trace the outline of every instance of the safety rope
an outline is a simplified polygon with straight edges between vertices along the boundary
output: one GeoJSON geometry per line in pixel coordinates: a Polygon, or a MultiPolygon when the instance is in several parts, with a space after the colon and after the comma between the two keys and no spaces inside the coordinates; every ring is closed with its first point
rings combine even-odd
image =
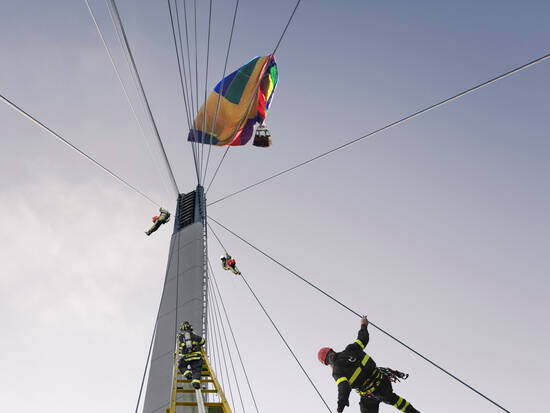
{"type": "MultiPolygon", "coordinates": [[[[208,218],[248,245],[298,278],[347,310],[358,317],[362,317],[362,315],[349,307],[342,302],[304,278],[288,267],[283,264],[237,234],[213,218],[208,215],[208,218]]],[[[470,385],[436,363],[420,353],[402,341],[369,320],[369,324],[378,330],[403,346],[435,367],[457,381],[476,393],[497,407],[506,412],[510,413],[509,411],[470,385]]]]}
{"type": "Polygon", "coordinates": [[[208,260],[212,280],[220,302],[228,324],[229,330],[231,334],[235,348],[236,348],[240,363],[242,369],[254,404],[256,412],[259,413],[259,411],[252,387],[242,358],[236,338],[234,334],[233,330],[226,308],[215,276],[212,267],[210,260],[208,260]]]}
{"type": "Polygon", "coordinates": [[[67,140],[18,106],[0,93],[0,99],[9,106],[53,136],[90,161],[116,179],[155,205],[159,207],[161,205],[135,187],[90,156],[72,144],[67,140]]]}
{"type": "Polygon", "coordinates": [[[254,183],[220,198],[208,204],[210,206],[241,193],[303,166],[353,144],[412,119],[453,101],[489,85],[528,68],[544,61],[550,58],[550,53],[543,56],[479,84],[427,107],[386,125],[331,149],[316,156],[254,183]]]}

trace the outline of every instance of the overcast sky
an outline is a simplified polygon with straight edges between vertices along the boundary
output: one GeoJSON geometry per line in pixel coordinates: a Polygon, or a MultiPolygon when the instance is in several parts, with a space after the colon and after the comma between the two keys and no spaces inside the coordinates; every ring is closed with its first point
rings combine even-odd
{"type": "MultiPolygon", "coordinates": [[[[550,61],[546,61],[404,124],[360,142],[209,208],[209,214],[396,336],[514,412],[547,410],[549,328],[550,174],[550,61]]],[[[38,405],[42,412],[133,412],[166,270],[171,227],[166,226],[149,238],[143,234],[157,208],[5,105],[0,105],[0,209],[4,231],[0,241],[0,366],[0,407],[6,413],[38,405]]],[[[231,149],[207,197],[213,200],[550,52],[549,1],[321,1],[303,0],[277,53],[280,80],[268,119],[274,146],[266,150],[249,146],[231,149]]],[[[144,141],[83,1],[3,1],[0,8],[0,92],[173,212],[176,201],[163,182],[168,176],[152,162],[158,151],[149,128],[144,141]]],[[[317,349],[327,345],[339,350],[355,339],[359,320],[235,238],[214,227],[332,408],[336,408],[336,387],[328,369],[316,361],[317,349]]],[[[196,181],[166,1],[118,0],[118,5],[143,82],[181,192],[193,191],[196,181]]],[[[323,405],[237,276],[216,273],[262,413],[323,411],[323,405]]],[[[422,412],[499,412],[497,408],[372,328],[368,352],[380,364],[411,373],[410,379],[393,387],[422,412]]],[[[241,0],[228,69],[232,71],[255,56],[271,53],[296,1],[241,0]]],[[[221,79],[234,2],[214,0],[209,90],[221,79]]],[[[139,104],[103,1],[91,2],[135,103],[139,104]]],[[[201,94],[204,88],[208,2],[199,0],[199,55],[201,94]]],[[[210,257],[218,270],[219,244],[210,238],[210,257]]],[[[209,171],[217,165],[224,149],[214,147],[209,171]]],[[[358,411],[356,394],[351,395],[351,411],[358,411]]],[[[254,410],[247,395],[247,411],[254,410]]]]}

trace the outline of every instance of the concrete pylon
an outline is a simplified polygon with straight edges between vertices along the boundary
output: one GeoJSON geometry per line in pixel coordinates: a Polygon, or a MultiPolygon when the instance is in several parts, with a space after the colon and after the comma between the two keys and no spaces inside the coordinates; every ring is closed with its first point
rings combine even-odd
{"type": "Polygon", "coordinates": [[[197,334],[206,338],[207,318],[207,270],[205,233],[204,222],[205,213],[204,190],[199,185],[195,191],[179,195],[174,220],[174,231],[172,236],[166,274],[150,364],[143,413],[165,412],[170,403],[170,399],[177,334],[181,322],[189,321],[197,334]]]}

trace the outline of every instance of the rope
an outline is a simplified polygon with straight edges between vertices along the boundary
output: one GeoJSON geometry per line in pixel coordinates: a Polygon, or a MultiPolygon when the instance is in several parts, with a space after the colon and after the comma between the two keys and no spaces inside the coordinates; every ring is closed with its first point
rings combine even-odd
{"type": "Polygon", "coordinates": [[[120,28],[126,49],[131,62],[132,69],[135,73],[137,81],[139,85],[139,90],[143,99],[156,137],[162,151],[162,153],[168,169],[173,186],[177,197],[179,194],[179,190],[163,144],[155,121],[139,74],[124,28],[115,0],[110,0],[116,19],[120,28]]]}
{"type": "Polygon", "coordinates": [[[333,148],[314,157],[252,184],[218,199],[208,204],[207,206],[213,205],[226,199],[273,179],[330,154],[360,141],[412,119],[453,101],[505,78],[544,61],[550,58],[550,53],[541,57],[481,83],[455,95],[438,102],[416,112],[368,133],[341,145],[333,148]]]}
{"type": "Polygon", "coordinates": [[[214,274],[210,260],[208,262],[212,276],[212,280],[214,281],[215,290],[217,293],[224,312],[233,341],[240,361],[241,367],[243,370],[244,374],[255,408],[256,412],[259,413],[259,410],[256,401],[246,370],[233,330],[231,323],[226,310],[220,290],[216,279],[214,274]]]}
{"type": "Polygon", "coordinates": [[[135,119],[141,132],[141,135],[145,143],[152,160],[158,172],[164,187],[169,194],[170,191],[166,184],[165,180],[162,177],[162,173],[157,159],[154,155],[147,139],[141,122],[138,117],[135,109],[127,92],[124,82],[123,82],[119,71],[107,44],[88,0],[84,0],[89,11],[92,20],[95,26],[101,41],[107,54],[121,87],[135,119]]]}
{"type": "MultiPolygon", "coordinates": [[[[273,51],[269,56],[274,56],[293,18],[298,7],[302,0],[298,0],[288,21],[273,51]]],[[[255,91],[251,98],[242,118],[233,135],[233,141],[237,133],[246,118],[250,107],[257,93],[261,83],[261,77],[256,86],[255,91]]],[[[218,165],[205,193],[207,193],[213,182],[222,164],[225,159],[228,152],[231,147],[231,144],[229,144],[226,149],[218,165]]]]}
{"type": "MultiPolygon", "coordinates": [[[[239,239],[292,274],[313,288],[355,315],[361,318],[361,315],[328,293],[321,289],[280,262],[232,231],[216,220],[209,216],[208,218],[213,221],[239,239]]],[[[490,402],[497,407],[506,412],[510,413],[509,411],[473,387],[428,358],[417,351],[402,341],[375,324],[369,320],[369,324],[423,359],[465,386],[490,402]]]]}
{"type": "Polygon", "coordinates": [[[159,207],[161,206],[148,196],[122,178],[75,146],[58,134],[28,113],[4,96],[0,94],[0,99],[9,106],[53,136],[90,161],[116,179],[155,205],[159,207]]]}

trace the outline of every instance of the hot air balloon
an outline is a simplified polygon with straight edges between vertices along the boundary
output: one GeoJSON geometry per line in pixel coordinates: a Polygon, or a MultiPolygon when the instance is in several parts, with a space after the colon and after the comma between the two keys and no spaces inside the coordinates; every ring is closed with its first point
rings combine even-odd
{"type": "Polygon", "coordinates": [[[246,64],[227,76],[219,82],[207,98],[205,111],[204,103],[195,118],[193,126],[188,135],[188,141],[203,143],[220,146],[230,145],[237,146],[244,145],[252,138],[256,126],[256,132],[253,145],[263,147],[267,147],[271,145],[270,133],[265,126],[265,120],[267,112],[270,106],[278,79],[278,71],[274,57],[270,56],[256,57],[246,64]]]}

